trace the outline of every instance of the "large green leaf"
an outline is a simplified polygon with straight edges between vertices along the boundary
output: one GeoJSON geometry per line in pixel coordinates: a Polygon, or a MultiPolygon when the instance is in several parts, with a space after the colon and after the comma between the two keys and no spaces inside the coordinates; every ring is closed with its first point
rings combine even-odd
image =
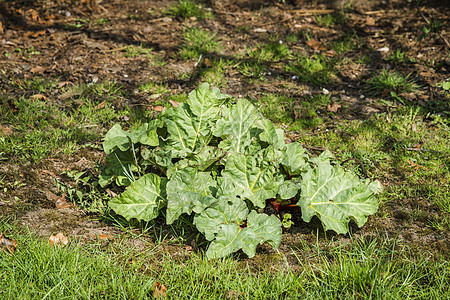
{"type": "Polygon", "coordinates": [[[303,175],[300,199],[298,203],[301,207],[303,220],[309,222],[314,215],[318,216],[322,222],[325,230],[331,229],[338,233],[344,233],[348,232],[348,223],[350,218],[355,220],[358,226],[362,226],[367,220],[368,216],[375,213],[378,208],[378,204],[377,200],[374,196],[374,189],[373,185],[363,182],[353,174],[337,166],[333,166],[327,161],[323,161],[317,164],[317,168],[311,169],[303,175]]]}
{"type": "Polygon", "coordinates": [[[287,168],[290,175],[297,175],[308,168],[309,168],[308,160],[308,156],[305,149],[298,143],[291,143],[286,145],[283,158],[281,164],[287,168]]]}
{"type": "Polygon", "coordinates": [[[251,257],[255,255],[257,245],[267,241],[272,247],[277,248],[281,241],[282,232],[281,227],[281,222],[273,215],[269,216],[265,214],[259,214],[253,211],[248,216],[247,223],[247,227],[241,228],[235,223],[220,225],[220,229],[215,240],[212,241],[206,253],[207,257],[210,259],[220,258],[242,249],[244,253],[251,257]]]}
{"type": "Polygon", "coordinates": [[[117,147],[120,151],[127,151],[130,147],[132,142],[135,144],[139,143],[144,145],[153,146],[158,146],[159,142],[157,131],[157,127],[161,125],[158,120],[154,120],[149,123],[145,123],[138,128],[129,132],[123,130],[119,124],[115,124],[107,133],[104,138],[103,147],[105,152],[108,154],[112,153],[117,147]]]}
{"type": "Polygon", "coordinates": [[[272,145],[273,145],[274,149],[276,150],[280,149],[285,145],[284,136],[284,130],[277,128],[275,128],[275,126],[273,122],[267,119],[263,118],[257,122],[257,126],[263,130],[259,137],[261,141],[266,142],[272,145]]]}
{"type": "Polygon", "coordinates": [[[115,179],[116,184],[120,186],[128,186],[131,182],[126,173],[130,173],[138,171],[138,169],[135,163],[134,157],[131,148],[124,152],[116,148],[114,151],[107,155],[106,160],[106,165],[103,170],[101,175],[99,177],[99,182],[101,185],[103,187],[109,184],[115,179]]]}
{"type": "Polygon", "coordinates": [[[280,176],[273,176],[276,172],[274,165],[264,161],[257,164],[255,157],[240,155],[237,154],[230,157],[225,166],[225,170],[222,173],[223,177],[227,178],[227,181],[233,183],[235,194],[243,198],[249,199],[255,206],[261,207],[265,207],[265,199],[274,198],[277,194],[279,185],[283,182],[283,178],[280,176]]]}
{"type": "Polygon", "coordinates": [[[180,104],[176,109],[169,109],[162,117],[163,121],[167,124],[167,130],[169,134],[166,144],[178,152],[178,157],[183,157],[184,154],[195,152],[200,149],[209,142],[212,136],[211,130],[213,126],[219,118],[220,107],[228,96],[220,93],[218,88],[210,89],[209,84],[204,83],[190,93],[187,103],[180,104]]]}
{"type": "Polygon", "coordinates": [[[218,121],[213,132],[214,135],[223,139],[224,141],[218,146],[230,152],[244,153],[247,146],[249,146],[253,138],[258,136],[261,131],[256,125],[255,122],[261,118],[262,118],[255,106],[245,99],[239,99],[235,105],[229,109],[228,114],[218,121]]]}
{"type": "Polygon", "coordinates": [[[234,223],[240,225],[247,218],[248,210],[246,203],[242,199],[234,197],[219,197],[218,201],[205,210],[201,214],[197,214],[194,219],[194,223],[200,232],[204,234],[207,240],[212,241],[220,229],[220,225],[234,223]]]}
{"type": "Polygon", "coordinates": [[[109,205],[116,213],[121,215],[128,220],[134,218],[145,221],[149,221],[157,217],[159,213],[159,208],[163,205],[166,200],[166,189],[167,179],[161,178],[155,174],[146,174],[134,182],[119,196],[113,199],[109,203],[109,205]]]}
{"type": "Polygon", "coordinates": [[[167,185],[167,195],[168,201],[166,218],[167,224],[172,224],[183,213],[191,214],[192,212],[201,213],[205,208],[209,206],[217,200],[214,196],[217,190],[217,183],[211,176],[209,172],[200,172],[193,168],[186,168],[173,175],[167,185]]]}
{"type": "Polygon", "coordinates": [[[120,125],[121,124],[115,124],[106,134],[104,138],[103,147],[106,154],[110,154],[116,147],[120,150],[122,151],[126,151],[129,149],[130,145],[130,141],[128,137],[128,132],[124,131],[120,125]]]}

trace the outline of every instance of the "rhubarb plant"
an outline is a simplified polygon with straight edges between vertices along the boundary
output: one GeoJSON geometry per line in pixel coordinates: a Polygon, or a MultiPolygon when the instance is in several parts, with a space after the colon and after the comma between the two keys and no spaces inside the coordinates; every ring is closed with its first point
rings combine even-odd
{"type": "Polygon", "coordinates": [[[263,116],[252,102],[246,99],[235,99],[204,83],[188,95],[185,103],[165,110],[155,119],[134,130],[125,131],[116,123],[105,136],[103,146],[108,158],[98,181],[104,187],[110,184],[126,187],[124,192],[109,202],[110,208],[128,220],[133,219],[150,221],[163,213],[169,225],[185,214],[194,215],[193,223],[210,243],[206,253],[208,258],[219,258],[241,250],[250,257],[254,256],[258,244],[267,243],[276,249],[281,244],[282,224],[278,216],[262,213],[267,205],[273,205],[277,208],[286,203],[300,207],[303,221],[309,222],[314,215],[322,221],[325,230],[333,230],[338,233],[347,233],[350,219],[354,220],[358,226],[362,226],[370,215],[377,211],[378,203],[375,196],[380,190],[379,183],[360,179],[337,163],[330,152],[326,151],[317,157],[313,157],[297,142],[285,144],[284,132],[263,116]]]}

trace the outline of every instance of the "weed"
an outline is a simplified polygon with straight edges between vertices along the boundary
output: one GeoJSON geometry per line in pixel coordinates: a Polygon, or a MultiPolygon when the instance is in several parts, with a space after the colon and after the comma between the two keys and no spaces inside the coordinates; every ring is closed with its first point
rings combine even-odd
{"type": "Polygon", "coordinates": [[[387,94],[385,93],[393,92],[397,94],[413,92],[417,90],[418,86],[409,79],[410,75],[404,76],[400,73],[396,72],[391,72],[383,68],[382,72],[379,74],[374,76],[367,81],[367,89],[372,92],[376,95],[387,94]]]}
{"type": "Polygon", "coordinates": [[[94,21],[96,24],[101,26],[106,24],[110,22],[110,20],[106,18],[100,18],[102,19],[98,19],[94,21]]]}
{"type": "Polygon", "coordinates": [[[323,85],[331,83],[334,76],[334,72],[331,65],[328,61],[324,56],[315,54],[311,57],[303,56],[298,57],[296,62],[290,62],[285,68],[286,71],[298,76],[301,81],[308,82],[317,85],[323,85]]]}
{"type": "Polygon", "coordinates": [[[137,57],[143,55],[149,57],[153,56],[152,55],[152,48],[147,48],[143,45],[142,44],[138,46],[135,46],[131,45],[126,47],[124,51],[125,51],[124,56],[127,57],[131,58],[132,57],[137,57]]]}
{"type": "Polygon", "coordinates": [[[339,54],[350,52],[358,48],[359,43],[358,42],[358,37],[355,35],[347,35],[342,38],[338,40],[332,42],[332,47],[335,52],[339,54]]]}
{"type": "Polygon", "coordinates": [[[179,0],[179,1],[178,5],[170,9],[169,14],[186,19],[188,19],[192,17],[194,17],[200,20],[200,19],[211,18],[212,16],[211,12],[207,11],[202,5],[195,3],[195,1],[187,0],[179,0]]]}
{"type": "Polygon", "coordinates": [[[151,98],[157,98],[164,94],[168,93],[170,91],[168,88],[167,84],[159,84],[155,82],[151,81],[139,86],[139,89],[145,93],[152,94],[151,98]]]}
{"type": "Polygon", "coordinates": [[[198,59],[201,55],[205,55],[205,54],[219,51],[220,47],[220,43],[215,39],[217,33],[211,33],[208,31],[200,28],[192,27],[188,27],[184,29],[184,36],[185,40],[184,44],[180,50],[180,54],[183,60],[187,60],[195,58],[198,59]]]}
{"type": "Polygon", "coordinates": [[[200,72],[200,77],[202,81],[210,83],[212,85],[217,86],[219,87],[224,85],[224,83],[225,69],[227,65],[227,61],[224,59],[220,58],[218,59],[214,58],[210,60],[208,60],[209,62],[207,66],[205,63],[205,68],[202,68],[200,72]]]}
{"type": "Polygon", "coordinates": [[[404,64],[408,62],[413,62],[415,61],[414,58],[409,58],[406,53],[402,51],[399,49],[395,50],[397,51],[392,52],[392,53],[387,59],[387,60],[392,62],[395,64],[404,64]]]}
{"type": "Polygon", "coordinates": [[[274,61],[290,59],[293,56],[290,50],[288,45],[281,40],[276,36],[272,36],[267,43],[258,46],[254,48],[247,48],[247,56],[252,59],[259,61],[274,61]]]}
{"type": "Polygon", "coordinates": [[[335,24],[344,24],[346,20],[346,18],[345,14],[328,14],[324,15],[319,15],[315,16],[316,21],[317,25],[321,26],[330,27],[335,24]]]}
{"type": "Polygon", "coordinates": [[[246,77],[263,79],[265,74],[266,68],[264,64],[260,62],[256,61],[247,61],[237,65],[236,67],[239,72],[240,73],[246,77]]]}

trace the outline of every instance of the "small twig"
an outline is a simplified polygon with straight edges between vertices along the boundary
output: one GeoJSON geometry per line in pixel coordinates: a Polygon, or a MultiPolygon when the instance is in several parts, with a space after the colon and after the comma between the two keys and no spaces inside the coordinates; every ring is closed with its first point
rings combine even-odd
{"type": "Polygon", "coordinates": [[[355,161],[356,162],[359,164],[365,177],[365,178],[369,178],[366,170],[362,162],[359,160],[355,158],[351,158],[344,160],[341,164],[341,165],[351,160],[355,161]]]}
{"type": "Polygon", "coordinates": [[[123,47],[112,49],[105,50],[101,50],[101,52],[106,53],[106,52],[110,52],[121,51],[127,49],[128,46],[123,46],[123,47]]]}
{"type": "MultiPolygon", "coordinates": [[[[419,1],[416,2],[416,7],[418,11],[421,16],[429,26],[431,23],[428,18],[424,15],[419,6],[419,1]]],[[[437,33],[443,41],[444,41],[448,48],[450,48],[450,44],[447,40],[441,33],[440,31],[437,33]]]]}
{"type": "Polygon", "coordinates": [[[312,15],[329,14],[335,12],[335,11],[330,9],[320,10],[304,10],[301,9],[297,10],[289,10],[286,12],[290,13],[294,13],[298,15],[305,16],[312,15]]]}
{"type": "Polygon", "coordinates": [[[301,144],[303,148],[305,148],[312,151],[324,151],[327,149],[320,147],[315,147],[309,146],[302,144],[301,144]]]}

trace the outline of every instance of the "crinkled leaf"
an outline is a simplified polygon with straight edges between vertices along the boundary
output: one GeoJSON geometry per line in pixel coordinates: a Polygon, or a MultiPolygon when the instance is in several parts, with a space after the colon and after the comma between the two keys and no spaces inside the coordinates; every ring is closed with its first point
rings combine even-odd
{"type": "Polygon", "coordinates": [[[154,120],[150,123],[145,123],[141,125],[138,129],[134,130],[131,131],[128,135],[131,140],[131,142],[135,144],[139,143],[144,145],[153,146],[157,146],[159,145],[159,141],[157,131],[157,125],[160,125],[156,122],[159,120],[154,120]]]}
{"type": "Polygon", "coordinates": [[[309,167],[308,160],[308,156],[305,149],[298,143],[296,142],[294,143],[287,144],[285,150],[283,159],[281,163],[287,168],[290,175],[298,175],[309,167]]]}
{"type": "Polygon", "coordinates": [[[211,90],[209,83],[202,83],[198,88],[192,91],[189,95],[187,102],[192,112],[199,120],[198,124],[199,126],[197,132],[204,128],[204,124],[210,124],[217,121],[219,113],[220,107],[229,96],[225,94],[220,93],[219,88],[212,88],[211,90]]]}
{"type": "Polygon", "coordinates": [[[278,193],[281,199],[289,199],[294,198],[297,194],[301,186],[297,179],[293,179],[295,180],[287,180],[282,183],[279,188],[278,193]]]}
{"type": "MultiPolygon", "coordinates": [[[[278,248],[281,242],[282,234],[281,223],[279,219],[274,215],[259,214],[253,211],[248,215],[247,222],[247,227],[242,231],[247,231],[246,234],[250,235],[250,230],[252,235],[256,236],[259,244],[266,242],[274,248],[278,248]]],[[[242,250],[250,257],[252,257],[255,255],[256,249],[257,244],[246,243],[242,250]]]]}
{"type": "Polygon", "coordinates": [[[167,125],[168,137],[165,143],[165,147],[170,147],[166,150],[173,150],[172,153],[177,155],[177,157],[182,157],[186,155],[186,153],[192,153],[204,139],[199,139],[198,133],[196,131],[197,124],[196,123],[195,118],[186,103],[182,103],[175,109],[168,109],[162,117],[164,121],[167,125]]]}
{"type": "Polygon", "coordinates": [[[273,122],[265,118],[260,120],[257,123],[258,127],[262,129],[263,131],[260,135],[259,137],[261,141],[265,142],[271,145],[273,145],[274,149],[280,149],[285,145],[284,138],[284,130],[275,128],[275,126],[273,122]]]}
{"type": "Polygon", "coordinates": [[[184,169],[188,167],[192,167],[200,171],[204,171],[205,170],[225,156],[226,152],[222,149],[209,146],[204,146],[196,155],[192,155],[185,159],[181,160],[177,162],[167,170],[167,177],[169,178],[180,170],[184,169]]]}
{"type": "Polygon", "coordinates": [[[213,132],[214,135],[223,139],[225,141],[218,146],[230,152],[243,153],[245,152],[245,148],[249,146],[253,138],[258,136],[261,131],[258,127],[257,129],[255,122],[262,117],[261,116],[257,109],[246,99],[239,99],[235,105],[229,109],[228,114],[217,122],[216,126],[213,132]]]}
{"type": "Polygon", "coordinates": [[[127,173],[139,171],[135,165],[135,161],[131,149],[124,152],[117,149],[115,151],[109,154],[106,158],[106,166],[103,170],[101,175],[99,176],[101,185],[103,187],[115,180],[117,185],[121,186],[128,185],[131,183],[127,176],[125,174],[127,173]]]}
{"type": "Polygon", "coordinates": [[[167,196],[168,200],[166,220],[168,224],[172,224],[183,213],[191,214],[192,212],[201,213],[205,208],[209,206],[217,200],[214,196],[217,190],[217,183],[211,176],[209,172],[200,172],[193,168],[186,168],[173,175],[167,185],[167,196]]]}
{"type": "Polygon", "coordinates": [[[115,124],[107,133],[104,138],[103,147],[106,154],[110,154],[116,147],[121,151],[126,151],[129,149],[130,145],[130,141],[128,137],[128,132],[124,131],[120,125],[121,124],[115,124]]]}
{"type": "Polygon", "coordinates": [[[255,255],[257,245],[267,241],[274,248],[278,247],[281,241],[282,230],[281,229],[281,223],[274,215],[270,216],[263,214],[257,214],[256,211],[252,211],[248,216],[247,223],[247,227],[241,229],[237,224],[233,223],[224,225],[220,225],[220,229],[215,240],[212,241],[206,253],[207,257],[211,259],[224,257],[241,249],[251,258],[255,255]]]}
{"type": "Polygon", "coordinates": [[[317,165],[317,168],[312,169],[305,173],[302,179],[301,196],[298,203],[301,207],[303,220],[309,222],[314,215],[318,216],[322,222],[325,230],[331,229],[338,233],[344,233],[348,232],[348,223],[350,218],[355,220],[358,226],[362,226],[367,220],[368,216],[375,213],[378,208],[378,203],[371,186],[363,182],[353,174],[337,166],[333,166],[328,162],[324,161],[317,165]]]}
{"type": "Polygon", "coordinates": [[[236,154],[236,155],[230,157],[226,164],[225,169],[222,173],[223,177],[227,177],[233,184],[235,188],[234,191],[242,198],[248,199],[256,206],[261,207],[265,207],[265,199],[274,198],[277,194],[279,185],[283,182],[283,178],[280,176],[274,176],[276,173],[273,165],[263,161],[258,165],[254,157],[241,155],[236,154]]]}
{"type": "Polygon", "coordinates": [[[161,178],[155,174],[146,174],[134,182],[119,196],[113,199],[109,202],[109,206],[117,213],[125,217],[128,221],[133,218],[145,221],[150,221],[158,216],[160,207],[166,200],[166,189],[167,179],[161,178]]]}
{"type": "Polygon", "coordinates": [[[210,90],[209,84],[205,83],[190,93],[187,103],[180,104],[176,109],[169,109],[162,117],[163,121],[167,124],[167,130],[169,134],[167,141],[167,145],[177,151],[179,157],[196,151],[201,148],[209,142],[212,136],[211,130],[213,126],[219,118],[219,110],[224,101],[228,96],[220,93],[217,88],[210,90]]]}
{"type": "Polygon", "coordinates": [[[246,203],[242,199],[234,197],[220,197],[217,202],[216,202],[200,214],[196,215],[194,219],[194,223],[199,231],[204,234],[207,240],[211,241],[219,231],[221,225],[233,223],[240,225],[247,218],[248,210],[246,203]]]}
{"type": "Polygon", "coordinates": [[[130,147],[132,143],[136,144],[139,143],[144,145],[153,146],[158,146],[159,142],[157,131],[157,127],[162,125],[157,121],[159,120],[155,120],[150,123],[145,123],[138,128],[129,132],[122,129],[122,128],[119,124],[115,124],[107,133],[104,138],[103,147],[105,152],[108,154],[112,153],[116,147],[121,151],[127,151],[130,147]]]}

